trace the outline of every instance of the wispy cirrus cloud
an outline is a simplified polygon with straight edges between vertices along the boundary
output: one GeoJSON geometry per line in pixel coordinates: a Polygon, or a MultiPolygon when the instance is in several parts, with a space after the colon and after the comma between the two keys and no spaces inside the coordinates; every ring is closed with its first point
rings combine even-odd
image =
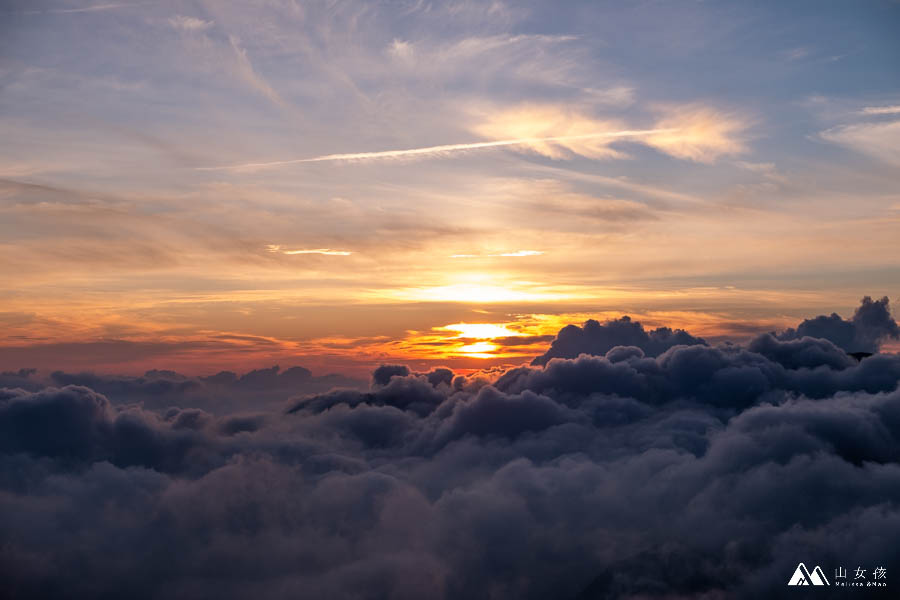
{"type": "Polygon", "coordinates": [[[451,258],[484,258],[507,257],[511,257],[515,258],[522,257],[539,256],[544,254],[544,251],[528,250],[517,250],[519,251],[485,254],[457,254],[451,255],[451,258]]]}
{"type": "Polygon", "coordinates": [[[141,6],[148,3],[109,3],[72,8],[54,8],[38,10],[31,10],[21,11],[21,14],[69,14],[95,12],[99,12],[113,10],[123,8],[129,8],[141,6]]]}
{"type": "Polygon", "coordinates": [[[256,71],[249,58],[247,51],[242,45],[240,39],[235,36],[231,35],[229,39],[230,44],[236,58],[235,71],[239,78],[241,79],[253,89],[280,107],[285,108],[287,104],[278,92],[256,71]]]}
{"type": "MultiPolygon", "coordinates": [[[[490,113],[472,130],[485,137],[514,136],[531,140],[522,145],[531,151],[555,159],[561,159],[576,155],[596,159],[629,157],[623,151],[610,145],[618,140],[613,136],[602,137],[579,135],[583,132],[627,128],[623,122],[597,119],[578,110],[559,105],[527,105],[490,113]],[[551,132],[565,132],[565,136],[545,137],[551,132]]],[[[713,162],[722,155],[735,155],[747,150],[741,136],[750,125],[746,118],[699,104],[682,106],[667,106],[657,109],[664,115],[649,129],[633,131],[631,141],[651,146],[675,158],[706,163],[713,162]]]]}
{"type": "Polygon", "coordinates": [[[787,50],[781,55],[789,61],[796,61],[804,59],[810,56],[811,52],[810,48],[806,47],[798,47],[787,50]]]}
{"type": "Polygon", "coordinates": [[[689,105],[663,108],[664,116],[656,122],[655,128],[659,131],[645,138],[647,144],[673,157],[704,163],[712,163],[722,155],[736,155],[742,153],[747,149],[742,137],[749,126],[748,120],[741,116],[701,105],[689,105]]]}
{"type": "Polygon", "coordinates": [[[838,144],[892,165],[900,165],[900,120],[885,122],[859,123],[832,128],[820,133],[820,137],[830,142],[838,144]]]}
{"type": "Polygon", "coordinates": [[[279,245],[267,245],[267,251],[271,253],[278,253],[286,255],[300,255],[313,254],[333,256],[348,256],[353,254],[353,252],[344,250],[338,250],[327,248],[305,249],[286,249],[279,245]]]}
{"type": "Polygon", "coordinates": [[[595,119],[567,106],[551,104],[527,104],[499,110],[491,109],[478,116],[477,121],[470,129],[475,133],[485,138],[496,139],[512,138],[520,141],[518,145],[527,150],[554,159],[561,159],[576,155],[597,159],[606,158],[623,158],[625,154],[609,146],[618,137],[640,137],[662,132],[646,129],[642,130],[630,129],[622,121],[595,119]],[[621,130],[629,135],[596,135],[592,132],[621,130]]]}
{"type": "Polygon", "coordinates": [[[195,168],[201,171],[222,171],[243,172],[277,168],[307,163],[364,161],[443,156],[455,153],[503,147],[515,147],[557,160],[578,156],[595,159],[629,157],[624,152],[610,145],[624,138],[653,147],[673,157],[697,162],[710,163],[723,155],[735,155],[747,150],[741,136],[749,125],[746,119],[708,107],[695,105],[663,109],[664,115],[652,128],[633,128],[618,120],[604,120],[593,118],[568,107],[556,105],[524,105],[507,109],[483,111],[469,130],[487,140],[483,141],[377,151],[337,153],[294,159],[195,168]]]}
{"type": "Polygon", "coordinates": [[[502,80],[509,84],[528,82],[532,84],[578,88],[584,86],[585,80],[581,73],[581,66],[576,59],[578,52],[573,46],[579,37],[572,35],[520,34],[497,33],[499,34],[468,36],[450,41],[413,40],[394,38],[385,50],[393,67],[406,76],[431,78],[453,76],[467,78],[477,73],[478,77],[489,73],[493,81],[502,80]],[[472,63],[480,65],[475,73],[471,68],[472,63]]]}
{"type": "MultiPolygon", "coordinates": [[[[197,60],[190,63],[194,68],[216,72],[223,72],[241,83],[259,96],[268,100],[280,108],[287,109],[289,105],[268,79],[262,75],[251,60],[250,54],[241,36],[234,33],[233,24],[224,19],[205,19],[188,15],[177,14],[167,19],[168,25],[182,35],[187,51],[195,55],[197,60]],[[218,35],[213,35],[210,31],[215,25],[218,35]]],[[[265,44],[265,38],[247,37],[255,43],[265,44]]]]}
{"type": "Polygon", "coordinates": [[[894,105],[890,106],[876,106],[864,107],[860,112],[867,115],[881,115],[900,114],[900,105],[894,105]]]}
{"type": "Polygon", "coordinates": [[[342,153],[322,155],[313,157],[278,161],[247,163],[234,165],[211,167],[197,167],[196,170],[211,171],[250,171],[269,168],[274,168],[304,163],[356,161],[388,159],[397,159],[418,156],[437,156],[457,152],[508,146],[544,147],[550,144],[561,144],[569,146],[579,146],[579,142],[585,143],[591,140],[597,140],[646,136],[665,132],[657,129],[627,130],[616,131],[596,131],[587,133],[538,137],[528,137],[480,142],[449,144],[416,148],[367,152],[342,153]]]}
{"type": "Polygon", "coordinates": [[[170,18],[169,23],[173,28],[184,31],[200,31],[208,29],[214,25],[214,21],[205,21],[199,18],[181,15],[177,15],[170,18]]]}

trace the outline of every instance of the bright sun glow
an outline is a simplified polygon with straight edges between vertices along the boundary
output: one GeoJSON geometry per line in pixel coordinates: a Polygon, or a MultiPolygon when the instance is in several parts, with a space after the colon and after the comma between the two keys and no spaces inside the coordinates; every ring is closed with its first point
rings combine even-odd
{"type": "Polygon", "coordinates": [[[407,288],[391,293],[394,297],[405,300],[472,303],[481,304],[512,302],[528,302],[562,300],[572,298],[571,294],[535,288],[530,288],[512,283],[510,287],[474,284],[459,284],[422,288],[407,288]]]}
{"type": "Polygon", "coordinates": [[[488,339],[503,337],[510,337],[522,335],[518,332],[509,329],[504,325],[500,324],[486,323],[471,324],[469,323],[457,323],[438,328],[436,329],[459,332],[461,338],[488,339]]]}
{"type": "Polygon", "coordinates": [[[456,351],[473,357],[486,358],[491,358],[495,356],[491,353],[499,349],[498,345],[485,341],[476,342],[476,343],[460,346],[456,351]]]}

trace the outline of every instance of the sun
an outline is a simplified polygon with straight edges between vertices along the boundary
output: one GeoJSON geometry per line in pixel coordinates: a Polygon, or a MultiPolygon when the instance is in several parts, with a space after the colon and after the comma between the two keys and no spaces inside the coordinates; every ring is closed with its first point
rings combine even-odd
{"type": "Polygon", "coordinates": [[[456,348],[456,352],[461,353],[469,357],[484,358],[492,358],[497,356],[493,353],[501,347],[497,345],[486,341],[480,341],[471,344],[467,344],[456,348]]]}
{"type": "Polygon", "coordinates": [[[483,358],[496,358],[495,352],[502,347],[488,340],[500,338],[516,337],[524,335],[508,328],[505,324],[495,323],[468,323],[462,322],[434,328],[438,330],[457,332],[461,345],[453,348],[453,352],[470,357],[483,358]],[[464,343],[472,340],[478,340],[471,343],[464,343]]]}
{"type": "Polygon", "coordinates": [[[456,337],[484,340],[502,337],[511,337],[523,335],[515,331],[508,329],[504,324],[486,323],[456,323],[437,328],[448,331],[455,331],[460,334],[456,337]]]}

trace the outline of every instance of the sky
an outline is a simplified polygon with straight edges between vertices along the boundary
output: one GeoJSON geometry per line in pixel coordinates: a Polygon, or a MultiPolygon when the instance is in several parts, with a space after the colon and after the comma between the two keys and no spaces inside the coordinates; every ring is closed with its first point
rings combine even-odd
{"type": "Polygon", "coordinates": [[[838,588],[841,579],[893,595],[900,554],[900,251],[900,2],[835,2],[484,2],[0,0],[0,578],[3,598],[447,600],[637,600],[782,598],[794,572],[838,588]]]}
{"type": "Polygon", "coordinates": [[[862,3],[812,2],[295,2],[289,1],[7,2],[0,6],[0,279],[0,367],[138,373],[155,368],[207,375],[225,368],[303,365],[318,373],[366,374],[382,362],[401,362],[423,370],[442,364],[464,371],[520,363],[544,353],[558,330],[566,324],[631,315],[649,328],[667,324],[717,342],[785,328],[817,313],[850,316],[862,296],[900,298],[900,37],[900,4],[884,1],[862,3]]]}

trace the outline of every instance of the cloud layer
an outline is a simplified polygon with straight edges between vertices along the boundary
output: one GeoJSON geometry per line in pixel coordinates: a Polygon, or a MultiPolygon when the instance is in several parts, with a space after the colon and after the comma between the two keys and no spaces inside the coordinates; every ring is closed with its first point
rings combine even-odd
{"type": "MultiPolygon", "coordinates": [[[[135,378],[56,374],[47,382],[30,370],[3,373],[0,394],[0,573],[10,597],[435,598],[591,598],[754,597],[781,592],[798,560],[888,567],[898,565],[900,474],[900,355],[879,354],[857,361],[826,337],[809,337],[823,317],[806,321],[790,334],[758,336],[745,345],[711,346],[683,331],[647,330],[627,319],[563,329],[540,364],[464,377],[443,368],[419,374],[402,365],[379,367],[367,391],[344,389],[298,395],[277,410],[249,412],[243,404],[225,401],[239,392],[287,396],[313,378],[306,369],[273,369],[194,380],[166,371],[135,378]],[[192,409],[184,388],[214,385],[222,402],[192,409]]],[[[897,330],[886,301],[865,300],[850,323],[867,341],[897,330]]]]}

